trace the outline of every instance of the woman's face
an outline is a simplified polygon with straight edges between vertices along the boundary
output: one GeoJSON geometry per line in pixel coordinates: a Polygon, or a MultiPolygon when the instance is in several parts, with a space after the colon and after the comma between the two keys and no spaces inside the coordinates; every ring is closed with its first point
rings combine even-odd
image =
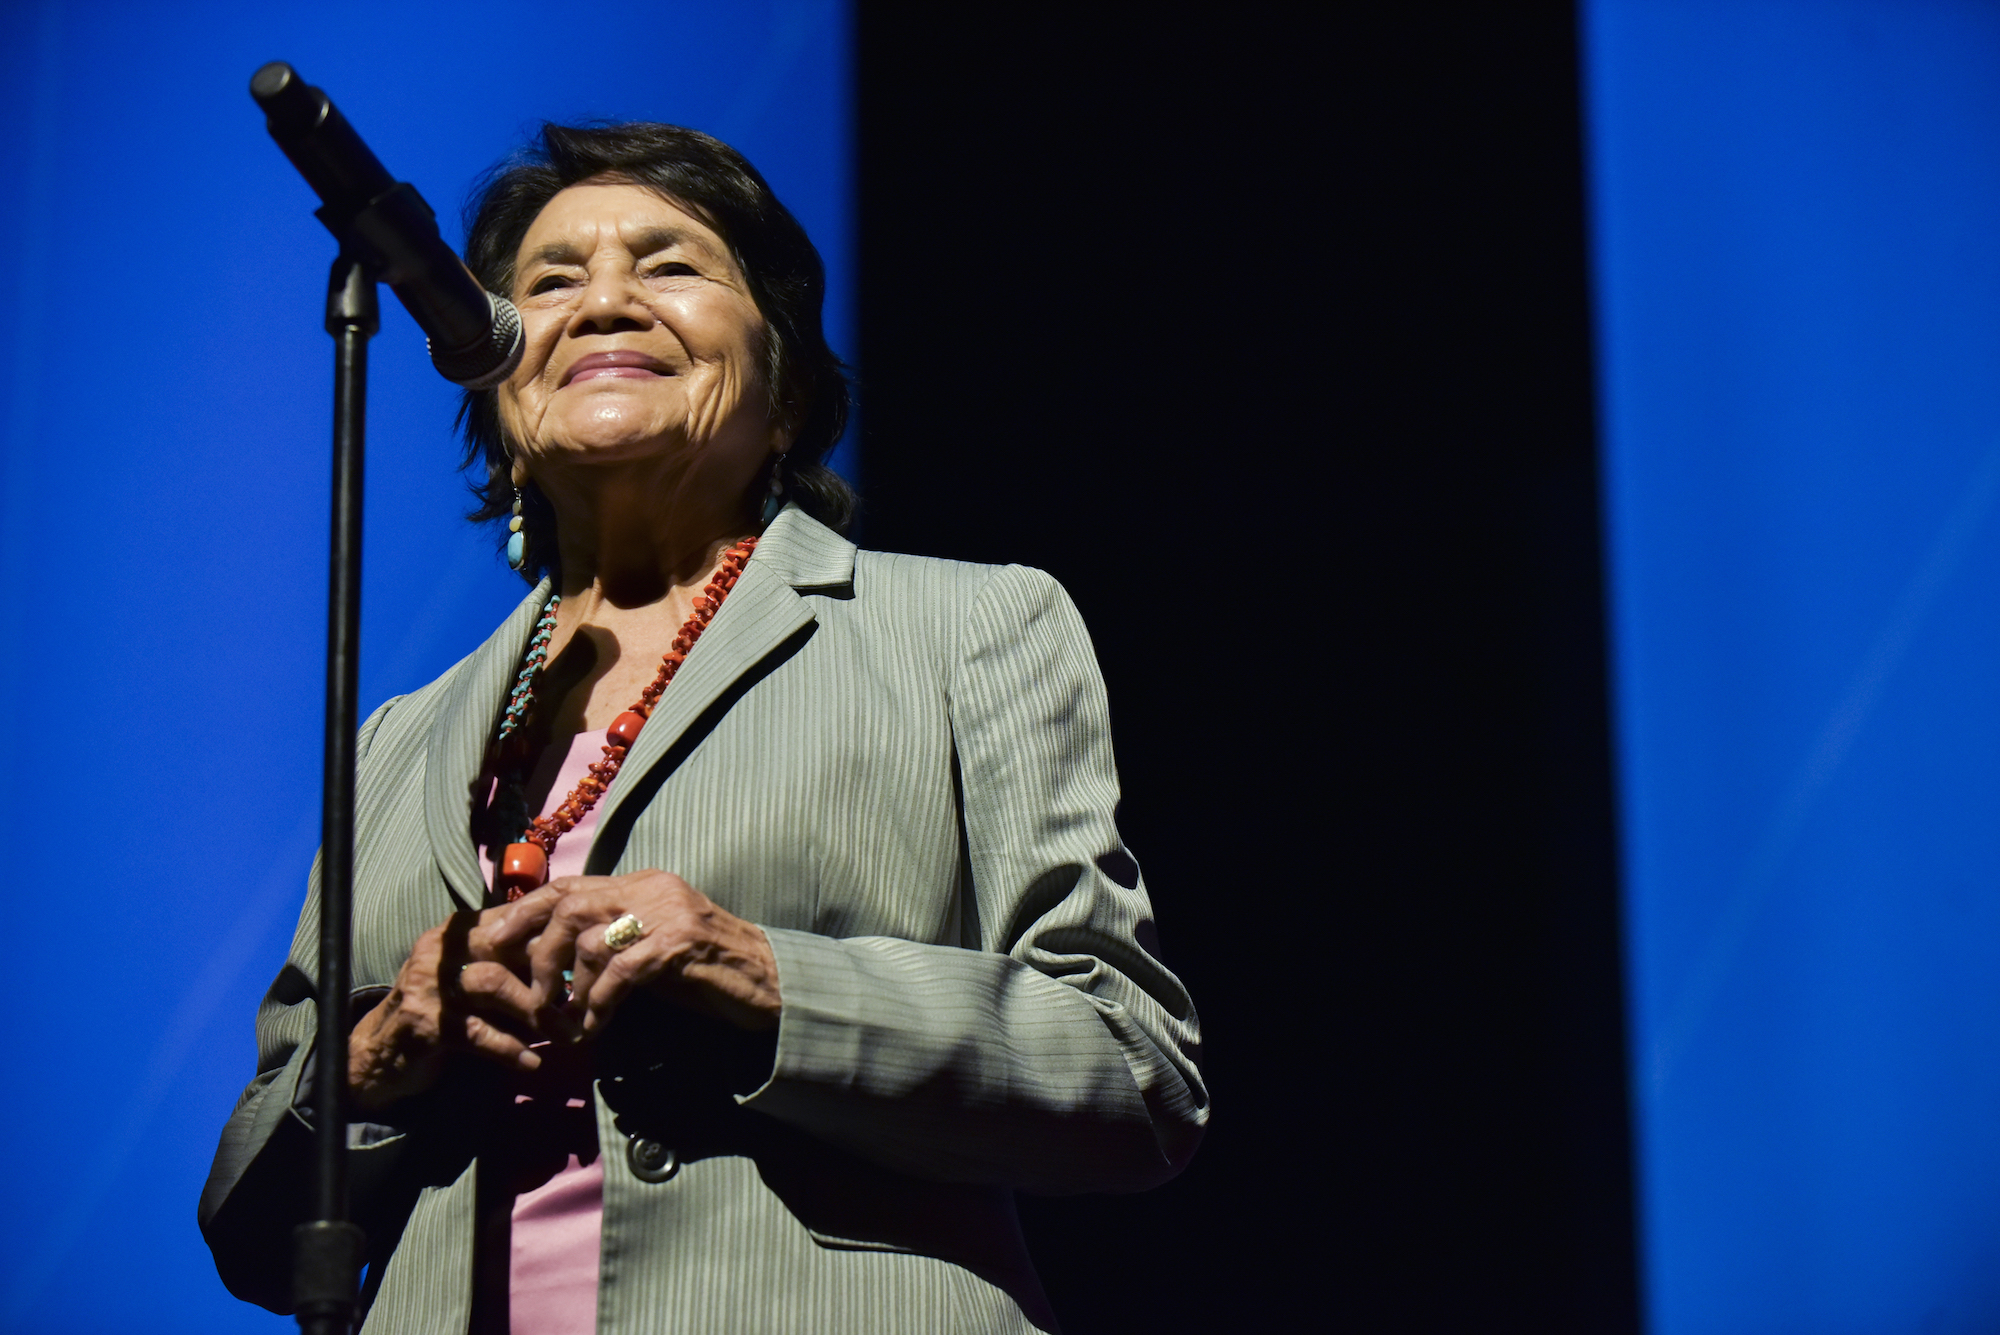
{"type": "Polygon", "coordinates": [[[747,480],[767,453],[788,441],[771,417],[761,367],[762,320],[730,249],[709,225],[648,189],[629,184],[585,183],[562,190],[538,214],[518,249],[513,297],[524,322],[525,352],[521,366],[499,392],[501,421],[531,474],[581,464],[614,463],[672,454],[747,480]]]}

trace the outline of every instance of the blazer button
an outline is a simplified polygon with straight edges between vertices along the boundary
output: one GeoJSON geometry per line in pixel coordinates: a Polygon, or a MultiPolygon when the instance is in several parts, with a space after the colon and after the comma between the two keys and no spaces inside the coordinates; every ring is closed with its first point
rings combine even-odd
{"type": "Polygon", "coordinates": [[[634,1137],[629,1140],[627,1151],[628,1164],[634,1176],[643,1181],[657,1183],[667,1181],[678,1173],[680,1162],[674,1150],[659,1141],[634,1137]]]}

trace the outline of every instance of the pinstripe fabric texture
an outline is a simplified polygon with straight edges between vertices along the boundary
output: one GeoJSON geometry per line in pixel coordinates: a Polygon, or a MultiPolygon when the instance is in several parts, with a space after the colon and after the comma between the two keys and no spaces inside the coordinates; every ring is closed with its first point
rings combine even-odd
{"type": "MultiPolygon", "coordinates": [[[[1058,584],[1037,571],[861,552],[793,508],[769,528],[744,575],[658,707],[603,803],[589,871],[671,870],[767,932],[779,969],[782,1009],[774,1062],[745,1076],[720,1074],[729,1037],[649,996],[630,1001],[598,1046],[597,1118],[606,1166],[598,1330],[608,1335],[678,1332],[1005,1332],[1055,1328],[1013,1216],[1012,1193],[1138,1190],[1170,1178],[1192,1155],[1207,1116],[1194,1008],[1154,951],[1149,899],[1112,820],[1118,797],[1103,689],[1086,630],[1058,584]],[[625,1163],[632,1139],[667,1143],[685,1165],[667,1181],[645,1181],[625,1163]]],[[[470,828],[475,778],[532,627],[550,593],[545,583],[477,651],[431,685],[382,707],[364,724],[359,784],[354,965],[356,989],[391,983],[416,936],[485,894],[470,828]]],[[[368,1332],[465,1332],[471,1308],[479,1070],[379,1123],[350,1128],[356,1214],[371,1235],[368,1332]]],[[[240,1297],[284,1309],[289,1225],[303,1214],[310,1134],[294,1103],[315,1023],[311,998],[318,894],[315,868],[293,950],[258,1015],[259,1071],[226,1125],[200,1212],[223,1279],[240,1297]]]]}

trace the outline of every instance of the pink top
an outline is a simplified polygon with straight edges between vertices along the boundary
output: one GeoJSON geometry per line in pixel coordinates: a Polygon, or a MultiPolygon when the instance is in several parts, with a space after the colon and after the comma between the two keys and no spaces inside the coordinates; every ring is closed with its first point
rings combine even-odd
{"type": "MultiPolygon", "coordinates": [[[[599,1277],[603,1171],[602,1155],[593,1153],[586,1164],[572,1148],[560,1168],[549,1163],[539,1172],[524,1164],[512,1210],[508,1266],[510,1327],[513,1335],[594,1335],[599,1277]],[[554,1174],[531,1186],[551,1166],[554,1174]]],[[[549,1078],[526,1082],[533,1091],[515,1094],[515,1105],[527,1117],[522,1124],[556,1151],[583,1134],[578,1115],[595,1128],[588,1065],[561,1063],[567,1069],[544,1068],[549,1078]],[[569,1135],[562,1135],[551,1117],[568,1124],[569,1135]],[[562,1113],[553,1107],[560,1097],[562,1113]]],[[[570,738],[539,814],[547,815],[567,797],[592,764],[603,758],[604,732],[588,731],[570,738]]],[[[550,858],[549,879],[582,874],[599,814],[595,806],[558,842],[550,858]]],[[[493,885],[495,846],[480,851],[488,887],[493,885]]],[[[553,744],[546,748],[533,779],[542,779],[558,748],[553,744]]]]}

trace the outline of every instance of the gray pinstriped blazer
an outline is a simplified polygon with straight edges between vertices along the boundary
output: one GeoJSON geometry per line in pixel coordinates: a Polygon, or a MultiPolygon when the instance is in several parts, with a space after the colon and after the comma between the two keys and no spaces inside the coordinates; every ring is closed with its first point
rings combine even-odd
{"type": "MultiPolygon", "coordinates": [[[[595,1119],[606,1162],[598,1329],[608,1335],[660,1332],[993,1332],[1055,1327],[1013,1216],[1012,1192],[1134,1191],[1169,1179],[1192,1155],[1206,1119],[1195,1012],[1177,979],[1156,959],[1147,894],[1113,824],[1118,795],[1103,687],[1086,631],[1060,586],[1043,573],[858,551],[798,510],[789,508],[769,529],[742,578],[659,706],[602,804],[589,871],[671,870],[767,932],[778,964],[783,1005],[774,1066],[730,1071],[729,1036],[648,996],[629,1001],[594,1053],[595,1119]],[[638,1137],[672,1146],[685,1166],[667,1181],[643,1180],[624,1151],[638,1137]]],[[[485,888],[470,831],[474,782],[528,637],[550,592],[546,582],[474,653],[428,687],[379,708],[360,734],[354,970],[357,993],[390,984],[416,937],[455,910],[480,907],[485,888]]],[[[472,1304],[481,1076],[475,1064],[386,1123],[351,1127],[352,1196],[370,1239],[367,1333],[464,1335],[472,1304]]],[[[229,1118],[201,1202],[201,1225],[232,1292],[280,1311],[287,1307],[289,1226],[304,1215],[310,1114],[295,1105],[313,1030],[317,867],[289,959],[258,1013],[259,1071],[229,1118]]]]}

